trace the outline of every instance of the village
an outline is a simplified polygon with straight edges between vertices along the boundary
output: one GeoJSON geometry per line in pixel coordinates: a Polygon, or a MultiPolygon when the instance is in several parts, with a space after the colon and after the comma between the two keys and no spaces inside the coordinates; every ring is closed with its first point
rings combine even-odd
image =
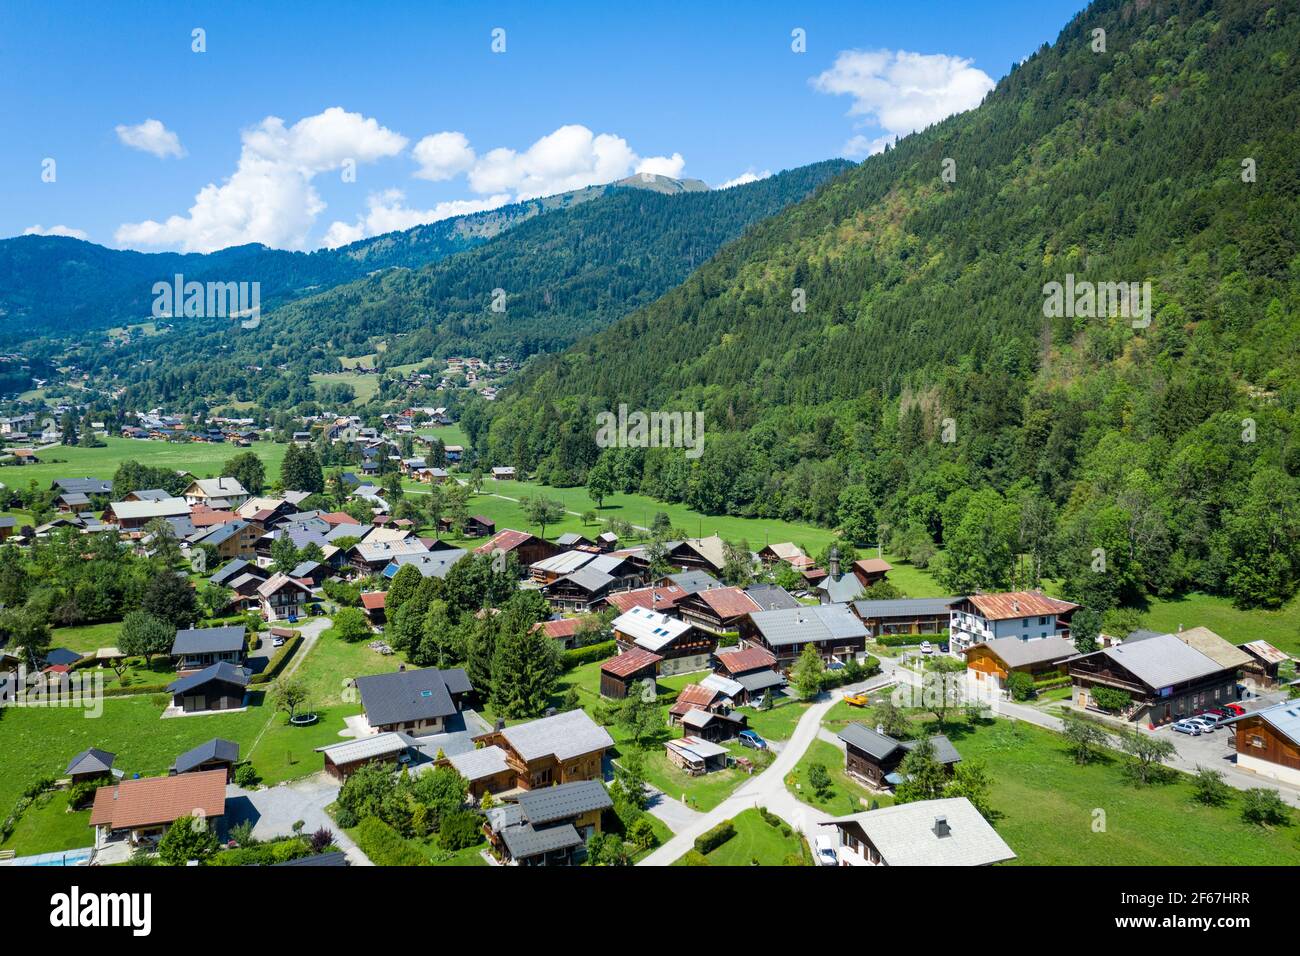
{"type": "MultiPolygon", "coordinates": [[[[1234,643],[1195,621],[1168,633],[1142,628],[1080,640],[1070,625],[1079,606],[1037,590],[908,597],[895,581],[896,564],[831,543],[816,555],[790,540],[751,549],[716,533],[692,536],[661,515],[644,527],[584,514],[577,530],[546,531],[574,518],[554,501],[517,500],[521,528],[492,517],[507,496],[480,492],[525,481],[508,462],[482,467],[469,448],[428,433],[454,425],[445,407],[395,411],[373,426],[346,414],[300,419],[277,436],[246,421],[147,414],[106,440],[145,447],[223,445],[233,467],[212,476],[127,462],[111,478],[62,475],[17,496],[42,522],[0,515],[0,577],[4,590],[0,739],[5,775],[0,863],[277,865],[971,865],[1084,861],[1093,851],[1086,807],[1113,806],[1114,826],[1151,830],[1136,855],[1206,845],[1238,862],[1296,862],[1296,851],[1270,829],[1300,806],[1300,706],[1295,658],[1262,638],[1234,643]],[[1039,768],[1080,804],[1076,815],[1049,822],[1007,799],[1039,768]],[[275,447],[279,478],[270,479],[261,457],[275,447]]],[[[7,433],[33,432],[36,422],[20,417],[0,424],[7,433]]]]}

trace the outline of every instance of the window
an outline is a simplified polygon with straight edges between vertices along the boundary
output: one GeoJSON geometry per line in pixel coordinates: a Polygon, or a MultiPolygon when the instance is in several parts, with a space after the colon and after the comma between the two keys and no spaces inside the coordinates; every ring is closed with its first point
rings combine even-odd
{"type": "Polygon", "coordinates": [[[1260,735],[1252,734],[1249,738],[1249,745],[1253,748],[1264,749],[1266,745],[1264,738],[1260,735]]]}

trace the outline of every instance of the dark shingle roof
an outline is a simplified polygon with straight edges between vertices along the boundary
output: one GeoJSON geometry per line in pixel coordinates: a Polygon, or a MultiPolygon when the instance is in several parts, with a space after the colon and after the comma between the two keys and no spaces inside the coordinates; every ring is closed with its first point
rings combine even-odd
{"type": "Polygon", "coordinates": [[[839,739],[879,760],[885,759],[901,746],[900,742],[886,735],[877,732],[861,724],[851,723],[842,729],[838,735],[839,739]]]}
{"type": "Polygon", "coordinates": [[[181,694],[202,686],[213,681],[219,681],[246,687],[249,682],[249,674],[245,669],[223,661],[175,681],[167,687],[167,692],[173,694],[181,694]]]}
{"type": "Polygon", "coordinates": [[[239,745],[235,742],[218,738],[214,738],[190,750],[178,757],[174,763],[173,768],[177,773],[184,773],[199,766],[208,761],[213,760],[228,761],[232,763],[237,762],[239,758],[239,745]]]}
{"type": "Polygon", "coordinates": [[[64,773],[70,775],[74,774],[99,773],[110,771],[115,759],[115,754],[92,747],[77,754],[69,763],[64,773]]]}
{"type": "Polygon", "coordinates": [[[211,628],[197,628],[178,630],[172,648],[172,655],[203,653],[220,653],[241,650],[245,643],[246,628],[242,625],[211,628]]]}
{"type": "Polygon", "coordinates": [[[572,824],[564,824],[536,831],[531,825],[509,827],[501,831],[501,836],[513,859],[521,859],[557,850],[580,846],[583,841],[572,824]]]}
{"type": "Polygon", "coordinates": [[[269,865],[274,867],[289,866],[349,866],[346,856],[341,850],[332,852],[312,855],[269,865]]]}
{"type": "Polygon", "coordinates": [[[65,666],[70,665],[81,659],[82,655],[79,653],[66,648],[51,648],[45,655],[45,662],[46,666],[64,665],[65,666]]]}
{"type": "Polygon", "coordinates": [[[355,680],[367,716],[372,726],[378,726],[444,717],[457,713],[451,694],[469,691],[471,685],[462,669],[440,671],[436,667],[360,677],[355,680]]]}
{"type": "Polygon", "coordinates": [[[234,559],[221,567],[210,579],[215,584],[224,585],[245,573],[252,573],[263,579],[267,577],[266,573],[254,564],[242,559],[234,559]]]}
{"type": "Polygon", "coordinates": [[[99,494],[111,494],[113,486],[113,481],[88,478],[59,478],[52,483],[57,489],[64,493],[99,494]]]}
{"type": "Polygon", "coordinates": [[[612,800],[603,784],[595,779],[569,783],[527,791],[519,795],[518,801],[529,823],[539,825],[560,820],[571,819],[589,812],[612,807],[612,800]]]}

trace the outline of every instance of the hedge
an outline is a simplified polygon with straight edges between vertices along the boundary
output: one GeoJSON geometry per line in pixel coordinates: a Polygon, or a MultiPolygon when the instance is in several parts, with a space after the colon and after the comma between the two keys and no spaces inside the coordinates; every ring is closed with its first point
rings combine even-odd
{"type": "Polygon", "coordinates": [[[405,839],[394,829],[382,820],[373,816],[367,816],[356,827],[353,834],[355,841],[369,859],[377,866],[421,866],[425,861],[424,857],[407,843],[405,839]]]}
{"type": "Polygon", "coordinates": [[[949,641],[949,631],[944,631],[938,634],[920,634],[884,635],[874,638],[875,642],[882,646],[890,647],[918,645],[927,641],[934,643],[943,643],[949,641]]]}
{"type": "Polygon", "coordinates": [[[617,654],[617,641],[611,640],[600,643],[564,651],[562,659],[563,665],[566,670],[597,661],[603,661],[617,654]]]}
{"type": "Polygon", "coordinates": [[[267,683],[275,679],[284,668],[303,641],[302,635],[299,633],[286,640],[285,644],[272,655],[265,669],[251,678],[250,685],[267,683]]]}
{"type": "Polygon", "coordinates": [[[735,833],[734,827],[731,821],[726,820],[695,839],[694,844],[694,849],[701,854],[706,854],[714,850],[734,837],[735,833]]]}

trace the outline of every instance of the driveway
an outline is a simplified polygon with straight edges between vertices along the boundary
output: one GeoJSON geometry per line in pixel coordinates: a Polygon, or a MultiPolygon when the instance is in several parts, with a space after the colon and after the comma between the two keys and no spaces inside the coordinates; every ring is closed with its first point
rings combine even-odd
{"type": "Polygon", "coordinates": [[[293,835],[293,823],[304,821],[303,834],[309,834],[323,827],[333,832],[336,844],[344,851],[351,865],[372,865],[366,856],[323,809],[336,800],[340,787],[339,783],[322,772],[310,777],[264,789],[249,791],[232,784],[227,787],[227,823],[231,826],[247,821],[253,822],[253,836],[265,840],[293,835]]]}

